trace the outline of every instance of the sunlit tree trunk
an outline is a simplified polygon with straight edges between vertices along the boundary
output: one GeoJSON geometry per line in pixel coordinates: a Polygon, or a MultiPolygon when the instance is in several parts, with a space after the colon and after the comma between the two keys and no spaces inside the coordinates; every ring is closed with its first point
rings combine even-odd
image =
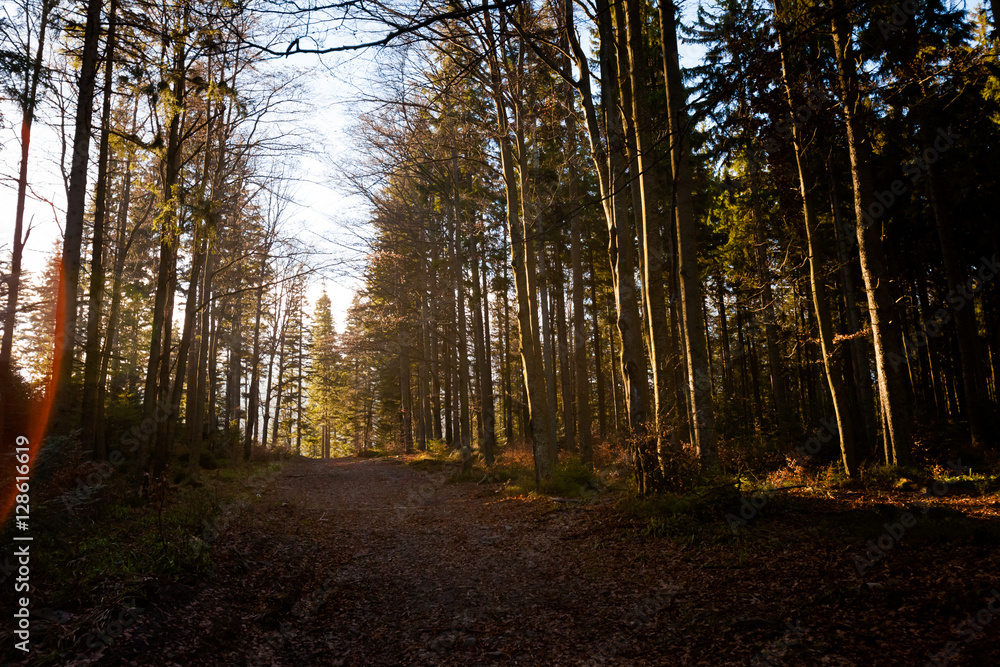
{"type": "Polygon", "coordinates": [[[871,218],[866,208],[873,201],[874,193],[870,169],[871,139],[861,117],[862,100],[844,0],[834,0],[832,37],[850,158],[857,226],[856,232],[862,276],[865,284],[875,353],[876,367],[885,428],[887,451],[891,452],[890,463],[901,465],[909,462],[912,442],[908,396],[901,372],[901,340],[898,323],[893,320],[893,298],[890,292],[890,279],[885,262],[878,220],[871,218]]]}
{"type": "Polygon", "coordinates": [[[702,311],[702,295],[697,263],[697,245],[694,213],[690,131],[685,92],[679,68],[674,1],[660,3],[659,10],[670,136],[670,143],[674,188],[674,207],[676,219],[676,238],[677,268],[680,278],[680,303],[683,323],[690,417],[698,456],[707,466],[715,465],[717,459],[715,425],[711,383],[708,371],[708,355],[702,311]]]}
{"type": "MultiPolygon", "coordinates": [[[[791,116],[792,136],[801,197],[803,204],[803,216],[809,266],[809,276],[815,316],[819,333],[820,351],[829,389],[840,439],[841,457],[848,476],[856,476],[858,470],[854,444],[854,429],[846,398],[846,392],[841,384],[842,374],[834,359],[833,331],[829,306],[821,276],[815,240],[816,217],[810,189],[807,160],[799,128],[794,119],[796,107],[792,92],[787,55],[783,47],[784,39],[782,32],[783,28],[779,27],[779,46],[781,50],[781,60],[782,76],[788,110],[791,116]]],[[[776,2],[775,13],[780,13],[780,3],[776,2]]]]}

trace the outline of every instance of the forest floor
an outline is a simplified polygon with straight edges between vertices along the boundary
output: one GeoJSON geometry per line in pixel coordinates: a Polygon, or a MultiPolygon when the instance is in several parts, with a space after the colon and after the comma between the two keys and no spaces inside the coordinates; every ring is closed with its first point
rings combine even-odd
{"type": "Polygon", "coordinates": [[[990,602],[992,588],[1000,589],[1000,506],[995,497],[940,497],[927,506],[910,502],[916,495],[826,494],[797,489],[767,497],[758,515],[735,537],[721,516],[712,520],[713,529],[662,536],[624,512],[609,492],[583,501],[534,495],[510,497],[499,484],[447,481],[454,471],[447,465],[414,466],[397,457],[380,459],[292,460],[262,483],[253,502],[216,523],[211,569],[160,586],[114,638],[64,664],[155,665],[908,665],[1000,665],[1000,601],[990,602]],[[881,538],[886,550],[859,566],[867,548],[881,538]],[[914,522],[899,531],[908,504],[914,522]],[[897,532],[890,546],[885,531],[897,532]]]}

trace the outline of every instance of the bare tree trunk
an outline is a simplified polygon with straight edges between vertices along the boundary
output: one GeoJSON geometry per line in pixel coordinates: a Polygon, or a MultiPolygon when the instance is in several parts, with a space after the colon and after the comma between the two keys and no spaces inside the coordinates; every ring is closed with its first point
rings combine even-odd
{"type": "Polygon", "coordinates": [[[411,383],[412,377],[410,351],[408,346],[402,344],[402,331],[400,331],[399,368],[401,436],[404,453],[409,455],[413,450],[413,435],[412,422],[413,412],[411,383]]]}
{"type": "Polygon", "coordinates": [[[550,418],[546,396],[544,369],[542,365],[537,296],[535,281],[535,253],[529,241],[529,223],[524,206],[526,175],[523,168],[524,155],[522,149],[520,176],[515,173],[515,163],[510,141],[511,129],[504,96],[491,16],[488,11],[483,14],[489,54],[488,59],[491,78],[491,93],[498,122],[498,137],[505,194],[506,220],[511,242],[511,263],[515,278],[521,361],[531,433],[533,437],[536,484],[540,484],[552,477],[555,447],[549,426],[550,418]]]}
{"type": "Polygon", "coordinates": [[[840,213],[840,205],[836,190],[836,182],[829,161],[827,164],[834,229],[837,242],[848,332],[852,337],[849,342],[858,401],[860,405],[866,451],[871,450],[877,439],[877,428],[874,398],[870,381],[871,371],[866,342],[863,338],[852,336],[861,330],[859,310],[857,304],[855,281],[847,246],[843,233],[843,225],[840,213]]]}
{"type": "MultiPolygon", "coordinates": [[[[104,426],[104,418],[108,371],[110,366],[112,353],[118,338],[118,325],[122,302],[121,287],[122,277],[127,254],[145,217],[138,220],[127,241],[125,237],[131,200],[132,174],[132,160],[130,155],[125,168],[124,183],[118,204],[116,242],[112,278],[112,297],[107,324],[108,334],[105,338],[101,358],[101,366],[98,372],[95,423],[95,448],[106,452],[106,434],[104,426]]],[[[138,104],[137,99],[133,114],[133,129],[135,127],[138,104]]]]}
{"type": "MultiPolygon", "coordinates": [[[[764,319],[764,328],[768,359],[769,376],[774,404],[776,420],[779,432],[786,438],[789,434],[791,418],[785,392],[785,369],[778,343],[777,326],[771,277],[764,248],[765,242],[755,183],[754,190],[751,194],[751,212],[754,224],[755,250],[754,256],[760,288],[760,304],[764,319]]],[[[758,175],[755,170],[751,177],[756,181],[758,175]]]]}
{"type": "Polygon", "coordinates": [[[91,267],[85,349],[85,364],[81,416],[81,443],[84,452],[92,451],[94,460],[103,460],[106,456],[102,441],[98,442],[95,436],[97,428],[97,407],[99,376],[101,361],[101,341],[100,328],[103,302],[105,297],[104,234],[107,215],[107,193],[110,121],[116,35],[117,0],[112,0],[108,16],[108,32],[105,53],[105,69],[98,162],[98,172],[95,193],[95,208],[93,225],[91,267]]]}
{"type": "MultiPolygon", "coordinates": [[[[184,70],[185,52],[184,44],[179,39],[174,45],[172,69],[175,74],[172,92],[174,103],[179,106],[170,112],[166,150],[164,155],[163,206],[163,220],[161,225],[159,262],[153,312],[151,343],[143,395],[143,414],[157,424],[154,442],[144,442],[139,451],[137,472],[143,485],[148,481],[140,477],[146,474],[151,452],[153,456],[153,477],[159,476],[165,468],[165,422],[167,417],[170,370],[170,346],[174,291],[176,279],[176,244],[177,201],[182,144],[180,107],[186,95],[186,77],[179,74],[184,70]]],[[[181,31],[186,29],[189,9],[186,5],[179,22],[181,31]]]]}
{"type": "MultiPolygon", "coordinates": [[[[786,52],[782,46],[781,51],[782,76],[789,113],[792,117],[792,135],[803,208],[803,214],[809,264],[809,275],[815,316],[819,333],[820,349],[839,434],[842,461],[848,476],[853,477],[857,475],[858,469],[854,443],[854,429],[844,391],[840,382],[842,374],[835,364],[834,358],[833,332],[829,306],[822,281],[814,236],[816,227],[816,216],[811,196],[807,160],[799,129],[794,118],[796,106],[792,92],[786,52]]],[[[779,47],[784,43],[782,28],[779,27],[779,47]]],[[[776,13],[780,12],[780,4],[775,4],[776,13]]],[[[780,15],[776,20],[781,21],[780,15]]]]}
{"type": "MultiPolygon", "coordinates": [[[[503,340],[502,378],[504,402],[503,409],[504,413],[505,445],[509,447],[514,443],[514,432],[513,423],[514,419],[511,377],[510,322],[509,287],[507,269],[508,271],[508,262],[501,262],[503,266],[503,298],[502,302],[503,322],[502,336],[503,340]]],[[[504,239],[504,256],[508,256],[506,233],[504,239]]]]}
{"type": "MultiPolygon", "coordinates": [[[[634,235],[629,225],[621,193],[626,183],[622,160],[624,140],[619,114],[609,111],[619,98],[614,38],[609,6],[606,0],[599,0],[597,8],[600,39],[600,57],[602,90],[605,97],[608,144],[606,149],[602,141],[588,76],[581,77],[578,86],[590,140],[590,153],[596,169],[609,236],[609,258],[621,345],[619,358],[630,439],[642,442],[647,438],[646,424],[648,399],[648,382],[635,283],[634,235]]],[[[583,72],[590,71],[586,56],[580,45],[573,23],[571,3],[567,3],[566,16],[567,33],[579,70],[583,72]]],[[[647,471],[643,468],[641,458],[636,459],[636,476],[641,492],[645,492],[647,471]]]]}
{"type": "Polygon", "coordinates": [[[74,139],[68,191],[62,259],[57,300],[52,373],[47,393],[53,408],[50,418],[62,428],[69,428],[71,401],[75,393],[70,388],[76,341],[78,291],[81,260],[81,251],[86,203],[88,165],[98,58],[98,50],[101,28],[101,10],[103,3],[99,0],[88,0],[86,7],[86,18],[81,55],[74,139]]]}
{"type": "Polygon", "coordinates": [[[569,361],[570,353],[567,326],[567,318],[565,292],[565,273],[563,269],[562,252],[563,239],[561,233],[557,235],[554,250],[554,263],[558,281],[553,287],[556,330],[555,341],[559,366],[559,378],[562,401],[562,411],[566,449],[576,452],[578,447],[576,429],[576,418],[573,404],[574,386],[569,361]]]}
{"type": "Polygon", "coordinates": [[[452,223],[452,241],[454,256],[454,275],[457,290],[456,297],[457,347],[458,357],[457,366],[460,407],[460,446],[463,472],[468,473],[472,470],[471,433],[471,422],[469,406],[470,373],[467,356],[468,344],[465,277],[463,263],[465,254],[463,250],[463,233],[458,205],[459,201],[458,162],[457,150],[453,146],[451,158],[453,192],[451,205],[452,223]]]}
{"type": "MultiPolygon", "coordinates": [[[[262,411],[261,442],[262,447],[267,451],[268,439],[268,430],[270,419],[270,411],[272,392],[276,390],[273,381],[275,356],[279,354],[278,348],[280,340],[283,336],[287,314],[284,303],[284,288],[281,288],[275,300],[274,327],[268,354],[268,362],[267,366],[268,372],[263,409],[262,411]]],[[[278,382],[280,383],[280,369],[278,382]]]]}
{"type": "Polygon", "coordinates": [[[480,281],[480,255],[477,251],[476,237],[473,236],[470,251],[473,269],[473,306],[474,348],[478,373],[478,396],[480,404],[481,434],[479,448],[487,466],[493,465],[496,440],[493,384],[492,371],[487,355],[488,336],[484,328],[484,324],[487,317],[484,313],[486,294],[480,281]]]}
{"type": "Polygon", "coordinates": [[[249,461],[251,457],[254,432],[257,421],[257,413],[259,401],[259,371],[260,349],[260,332],[263,307],[264,276],[267,259],[266,253],[261,259],[261,264],[257,279],[256,302],[250,380],[248,388],[248,404],[245,429],[243,440],[243,457],[245,461],[249,461]]]}
{"type": "Polygon", "coordinates": [[[651,124],[653,120],[647,91],[651,88],[642,30],[643,22],[639,0],[628,0],[626,4],[627,18],[629,72],[631,76],[632,104],[631,112],[634,119],[637,171],[637,179],[641,194],[640,210],[636,213],[637,223],[642,229],[642,267],[647,331],[653,375],[656,448],[662,473],[667,469],[668,451],[671,447],[670,426],[670,413],[674,407],[671,374],[668,368],[669,331],[664,284],[664,253],[661,235],[667,224],[659,205],[665,198],[660,190],[661,178],[656,172],[663,168],[657,161],[651,124]]]}
{"type": "Polygon", "coordinates": [[[590,289],[592,305],[592,322],[595,372],[597,395],[598,432],[601,442],[606,442],[608,437],[608,431],[606,419],[606,378],[603,367],[603,344],[601,339],[599,321],[600,310],[597,292],[596,264],[593,251],[591,248],[589,261],[590,271],[590,289]]]}
{"type": "MultiPolygon", "coordinates": [[[[593,457],[592,421],[587,356],[587,333],[585,328],[584,295],[585,287],[582,266],[582,223],[581,216],[574,212],[571,222],[571,231],[570,258],[573,286],[572,300],[573,304],[573,331],[574,392],[580,459],[585,466],[592,465],[593,457]]],[[[570,185],[570,202],[575,201],[576,176],[574,166],[571,162],[570,185]]],[[[573,133],[573,150],[575,153],[575,123],[569,123],[573,133]]]]}
{"type": "Polygon", "coordinates": [[[704,464],[714,466],[717,461],[715,423],[711,383],[707,372],[708,356],[705,338],[705,324],[702,314],[702,296],[697,264],[697,247],[693,199],[693,180],[690,162],[689,120],[686,107],[686,93],[683,86],[678,59],[674,1],[670,0],[659,4],[659,13],[670,132],[670,144],[673,169],[677,245],[677,266],[680,278],[680,297],[683,322],[688,389],[691,403],[689,407],[697,454],[704,464]]]}
{"type": "Polygon", "coordinates": [[[210,339],[211,313],[213,307],[212,290],[214,254],[212,247],[212,235],[210,229],[206,241],[202,283],[200,291],[201,328],[197,349],[197,355],[195,359],[195,378],[193,386],[189,386],[188,404],[187,406],[189,458],[189,476],[197,482],[200,471],[200,460],[203,442],[207,373],[209,365],[209,348],[213,345],[210,339]]]}
{"type": "Polygon", "coordinates": [[[432,327],[429,335],[431,354],[431,365],[430,369],[431,387],[431,393],[432,437],[436,440],[441,441],[443,437],[441,419],[441,395],[442,391],[440,379],[440,364],[439,360],[441,345],[435,330],[432,327]]]}
{"type": "MultiPolygon", "coordinates": [[[[548,273],[548,259],[545,247],[545,239],[547,234],[540,232],[536,239],[538,275],[537,297],[539,304],[539,316],[541,324],[542,362],[544,373],[549,420],[550,439],[556,449],[558,448],[557,429],[557,397],[553,348],[553,334],[551,325],[550,300],[551,291],[548,273]]],[[[521,154],[525,152],[522,144],[521,154]]]]}
{"type": "MultiPolygon", "coordinates": [[[[418,449],[425,452],[428,448],[428,441],[433,435],[432,424],[433,420],[430,391],[429,360],[434,352],[431,344],[429,316],[427,306],[427,295],[422,286],[419,291],[420,343],[420,354],[418,366],[418,386],[420,410],[418,449]]],[[[426,261],[426,248],[423,237],[425,231],[421,230],[420,267],[420,275],[427,276],[426,261]]]]}
{"type": "Polygon", "coordinates": [[[901,360],[899,328],[892,318],[893,303],[878,225],[865,209],[866,203],[871,201],[874,194],[870,170],[871,140],[859,116],[861,100],[853,48],[843,0],[834,0],[833,26],[832,35],[850,156],[857,227],[856,232],[862,276],[866,288],[875,354],[877,374],[884,418],[887,445],[891,445],[892,463],[899,465],[909,463],[912,440],[908,398],[897,363],[901,360]]]}

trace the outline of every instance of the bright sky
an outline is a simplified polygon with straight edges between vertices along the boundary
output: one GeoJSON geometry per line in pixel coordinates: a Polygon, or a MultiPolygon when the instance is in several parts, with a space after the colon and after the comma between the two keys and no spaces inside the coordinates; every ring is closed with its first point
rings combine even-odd
{"type": "MultiPolygon", "coordinates": [[[[330,266],[310,284],[309,300],[314,303],[324,288],[330,297],[338,331],[343,331],[346,312],[358,283],[358,249],[363,247],[359,234],[367,215],[367,204],[338,181],[337,164],[352,160],[353,148],[348,134],[356,113],[353,103],[360,91],[371,92],[370,75],[377,52],[335,57],[303,55],[272,61],[270,67],[308,69],[307,111],[292,120],[307,136],[313,152],[292,161],[289,175],[295,182],[292,187],[294,206],[290,208],[284,221],[286,233],[294,235],[319,255],[322,263],[330,266]]],[[[25,219],[33,229],[25,249],[24,268],[31,273],[38,272],[61,238],[65,212],[65,188],[60,166],[61,143],[58,110],[50,103],[40,109],[33,130],[29,167],[30,188],[25,219]]],[[[0,128],[0,237],[0,252],[9,259],[13,237],[17,172],[20,155],[20,114],[12,104],[0,102],[3,124],[0,128]]],[[[682,66],[692,66],[698,57],[697,50],[683,44],[681,48],[682,66]]],[[[72,141],[72,118],[65,120],[67,141],[72,141]]],[[[689,21],[696,5],[689,3],[684,12],[689,21]]],[[[96,146],[91,151],[91,162],[96,158],[96,146]]]]}

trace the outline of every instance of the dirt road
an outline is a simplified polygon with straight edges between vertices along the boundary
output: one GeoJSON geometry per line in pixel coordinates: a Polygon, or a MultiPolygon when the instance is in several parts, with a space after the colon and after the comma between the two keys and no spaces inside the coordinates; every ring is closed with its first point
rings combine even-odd
{"type": "MultiPolygon", "coordinates": [[[[668,539],[646,540],[623,536],[608,503],[554,503],[546,499],[504,499],[494,485],[445,484],[449,470],[417,470],[393,460],[293,460],[260,494],[260,499],[222,521],[213,547],[218,565],[210,577],[181,582],[158,595],[114,644],[103,650],[100,664],[257,665],[722,665],[731,664],[924,665],[926,652],[952,638],[945,618],[934,624],[886,616],[880,629],[864,619],[888,601],[866,594],[830,597],[830,578],[851,567],[847,556],[817,553],[816,546],[786,544],[770,553],[742,556],[734,545],[689,547],[668,539]]],[[[990,637],[966,648],[949,665],[974,664],[993,649],[990,637]]]]}

